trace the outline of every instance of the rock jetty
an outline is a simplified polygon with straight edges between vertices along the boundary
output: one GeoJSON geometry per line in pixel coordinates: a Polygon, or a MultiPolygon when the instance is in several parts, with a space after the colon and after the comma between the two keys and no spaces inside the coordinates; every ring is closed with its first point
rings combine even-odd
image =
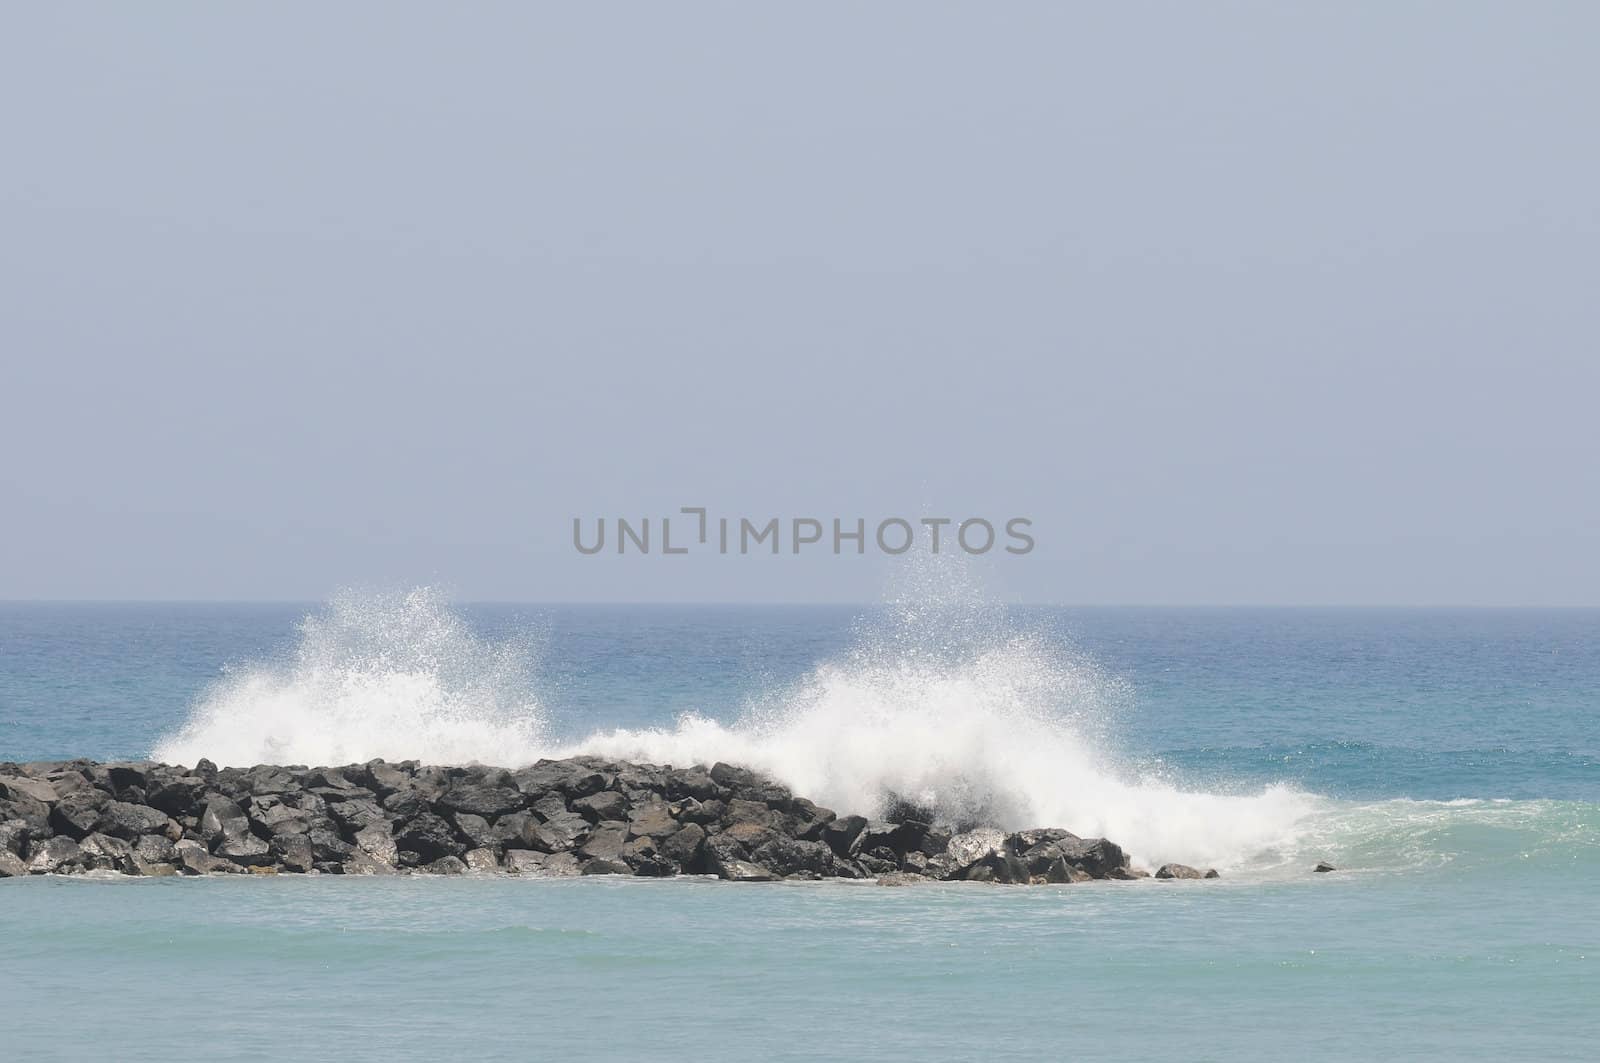
{"type": "MultiPolygon", "coordinates": [[[[445,767],[378,760],[335,768],[267,765],[220,769],[204,759],[193,768],[150,763],[50,762],[0,765],[0,877],[104,871],[140,876],[307,873],[361,875],[490,872],[549,877],[605,874],[664,877],[689,873],[750,882],[784,879],[875,879],[886,884],[957,880],[1003,883],[1059,883],[1146,877],[1114,842],[1051,828],[1011,832],[989,827],[960,830],[902,803],[878,821],[822,808],[762,774],[724,763],[683,768],[581,757],[542,761],[517,771],[479,766],[445,767]]],[[[1184,868],[1171,877],[1197,877],[1202,873],[1184,868]]]]}

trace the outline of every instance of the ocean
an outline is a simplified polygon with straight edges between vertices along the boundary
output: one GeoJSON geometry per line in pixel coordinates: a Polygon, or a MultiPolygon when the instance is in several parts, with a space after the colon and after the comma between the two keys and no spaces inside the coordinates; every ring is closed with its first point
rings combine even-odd
{"type": "Polygon", "coordinates": [[[73,757],[333,764],[374,758],[509,764],[586,751],[678,764],[724,759],[759,767],[830,808],[872,814],[891,794],[1009,827],[1058,826],[1113,838],[1146,868],[1171,860],[1219,869],[1220,880],[1025,887],[497,878],[34,878],[0,881],[0,1055],[18,1059],[77,1059],[93,1042],[130,1061],[194,1052],[226,1060],[338,1054],[405,1061],[455,1054],[610,1059],[1054,1058],[1086,1054],[1240,1060],[1298,1058],[1594,1058],[1600,1018],[1600,610],[1004,608],[965,586],[921,586],[874,607],[457,605],[435,591],[343,595],[321,604],[0,604],[0,762],[73,757]]]}

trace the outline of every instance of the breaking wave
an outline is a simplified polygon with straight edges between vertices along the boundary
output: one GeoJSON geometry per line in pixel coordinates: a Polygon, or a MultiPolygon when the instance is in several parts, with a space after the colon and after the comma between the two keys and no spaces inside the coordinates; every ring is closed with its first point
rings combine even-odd
{"type": "Polygon", "coordinates": [[[1325,857],[1384,867],[1416,866],[1448,857],[1449,825],[1512,830],[1547,820],[1594,842],[1593,808],[1551,812],[1543,802],[1340,802],[1283,783],[1239,792],[1195,788],[1125,767],[1113,750],[1114,722],[1133,700],[1129,686],[1053,633],[1021,630],[958,573],[917,574],[880,620],[864,627],[852,653],[820,664],[798,684],[767,692],[732,721],[691,714],[659,727],[598,731],[573,740],[552,734],[528,643],[486,641],[434,590],[396,595],[341,595],[301,623],[299,642],[289,659],[231,669],[198,700],[187,723],[155,745],[154,758],[169,762],[341,764],[380,758],[516,766],[538,759],[588,753],[679,765],[723,760],[762,769],[802,794],[843,812],[879,813],[894,798],[931,808],[952,822],[990,822],[1012,828],[1049,825],[1117,840],[1145,865],[1170,860],[1262,874],[1325,857]]]}

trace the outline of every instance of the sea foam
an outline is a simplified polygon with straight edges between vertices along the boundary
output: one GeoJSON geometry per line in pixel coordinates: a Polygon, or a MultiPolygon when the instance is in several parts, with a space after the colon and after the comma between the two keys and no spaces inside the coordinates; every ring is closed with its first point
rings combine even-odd
{"type": "Polygon", "coordinates": [[[819,665],[799,683],[762,693],[734,720],[689,714],[659,729],[606,730],[564,739],[552,735],[527,644],[485,640],[433,589],[394,595],[343,594],[302,622],[298,645],[290,659],[232,668],[198,700],[187,723],[156,745],[154,759],[176,762],[339,764],[377,758],[518,766],[536,759],[590,753],[671,764],[736,762],[764,770],[802,794],[843,812],[879,813],[895,797],[928,807],[955,822],[990,822],[1011,828],[1052,825],[1114,838],[1141,861],[1172,860],[1227,869],[1286,860],[1318,799],[1285,784],[1236,793],[1203,791],[1125,770],[1109,747],[1115,720],[1131,701],[1129,685],[1053,634],[1022,630],[961,573],[938,568],[913,573],[879,620],[863,625],[853,651],[819,665]]]}

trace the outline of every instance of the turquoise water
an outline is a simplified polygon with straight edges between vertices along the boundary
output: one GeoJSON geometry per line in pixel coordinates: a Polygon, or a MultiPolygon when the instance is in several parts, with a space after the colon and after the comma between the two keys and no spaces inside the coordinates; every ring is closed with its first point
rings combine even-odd
{"type": "Polygon", "coordinates": [[[616,881],[247,879],[161,881],[48,879],[0,882],[0,970],[8,1057],[70,1060],[94,1045],[128,1059],[326,1055],[415,1060],[462,1052],[578,1058],[1050,1058],[1087,1053],[1196,1058],[1593,1058],[1600,982],[1600,611],[1022,610],[941,601],[873,610],[460,607],[424,596],[343,599],[325,607],[0,605],[0,760],[224,750],[233,754],[389,751],[532,754],[592,747],[685,757],[742,753],[843,807],[891,787],[957,806],[977,799],[1002,818],[1056,817],[1073,829],[1104,826],[1142,861],[1204,856],[1225,871],[1216,883],[1111,883],[1029,888],[616,881]],[[1333,859],[1339,873],[1310,875],[1315,859],[1333,859]]]}

